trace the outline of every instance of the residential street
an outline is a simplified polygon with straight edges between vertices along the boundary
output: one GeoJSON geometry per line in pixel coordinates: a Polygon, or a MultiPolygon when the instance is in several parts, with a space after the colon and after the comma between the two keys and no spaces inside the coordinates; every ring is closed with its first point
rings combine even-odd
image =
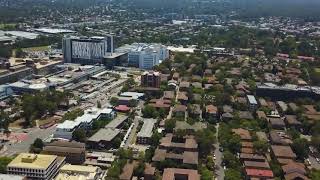
{"type": "Polygon", "coordinates": [[[216,167],[216,173],[215,171],[216,177],[219,180],[224,180],[224,170],[222,164],[221,166],[223,154],[219,150],[220,145],[218,141],[218,136],[219,124],[217,124],[216,127],[217,130],[216,133],[217,140],[215,144],[214,143],[215,148],[215,152],[214,153],[216,157],[215,163],[216,167]]]}

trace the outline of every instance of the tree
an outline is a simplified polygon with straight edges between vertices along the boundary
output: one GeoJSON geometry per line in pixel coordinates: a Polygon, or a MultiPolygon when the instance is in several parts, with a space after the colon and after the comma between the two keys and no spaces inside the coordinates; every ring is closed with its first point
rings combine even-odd
{"type": "Polygon", "coordinates": [[[225,178],[223,179],[228,180],[237,180],[242,179],[242,177],[240,171],[233,169],[227,169],[225,172],[225,178]]]}
{"type": "Polygon", "coordinates": [[[133,171],[134,176],[141,177],[143,177],[144,174],[145,164],[143,161],[141,161],[137,164],[139,165],[134,168],[134,173],[133,171]]]}
{"type": "Polygon", "coordinates": [[[122,141],[120,141],[122,140],[118,137],[114,139],[112,145],[112,147],[116,149],[116,148],[120,148],[118,147],[120,146],[122,141]]]}
{"type": "Polygon", "coordinates": [[[131,107],[136,107],[138,105],[138,101],[137,101],[133,99],[131,99],[130,101],[129,99],[128,106],[131,107]]]}
{"type": "Polygon", "coordinates": [[[152,146],[158,146],[161,138],[162,136],[160,133],[156,132],[154,133],[153,134],[151,137],[150,141],[152,146]]]}
{"type": "Polygon", "coordinates": [[[213,172],[208,169],[205,167],[201,167],[199,171],[200,171],[201,179],[202,180],[212,180],[214,176],[213,172]]]}
{"type": "Polygon", "coordinates": [[[5,110],[1,110],[0,113],[0,128],[4,129],[6,131],[8,130],[9,122],[10,124],[10,119],[8,114],[3,111],[5,110]]]}
{"type": "Polygon", "coordinates": [[[146,105],[142,111],[143,117],[148,118],[157,118],[159,114],[158,113],[155,107],[148,105],[146,105]]]}
{"type": "Polygon", "coordinates": [[[74,140],[81,142],[85,142],[86,140],[86,131],[82,128],[78,128],[80,129],[77,129],[73,132],[72,137],[74,140]]]}
{"type": "Polygon", "coordinates": [[[15,50],[15,54],[16,58],[21,58],[25,57],[26,53],[20,48],[18,48],[15,50]]]}
{"type": "Polygon", "coordinates": [[[283,175],[281,166],[280,165],[280,164],[274,161],[271,161],[270,163],[270,167],[273,172],[275,175],[275,177],[281,177],[283,175]]]}
{"type": "Polygon", "coordinates": [[[176,122],[176,120],[174,119],[167,119],[165,122],[165,127],[164,125],[166,132],[171,133],[172,133],[174,128],[175,128],[176,122]]]}
{"type": "Polygon", "coordinates": [[[76,119],[78,117],[83,115],[84,113],[84,111],[82,109],[78,108],[73,110],[69,112],[68,112],[65,114],[64,115],[62,118],[63,121],[67,120],[71,120],[71,121],[76,119]]]}
{"type": "Polygon", "coordinates": [[[311,145],[318,149],[319,151],[320,149],[320,136],[312,136],[311,139],[311,145]]]}
{"type": "Polygon", "coordinates": [[[312,169],[311,174],[312,175],[310,175],[312,180],[315,180],[320,179],[320,170],[312,169]]]}
{"type": "Polygon", "coordinates": [[[293,140],[292,148],[293,150],[296,154],[298,159],[303,160],[308,157],[309,151],[309,145],[307,140],[303,138],[300,138],[293,140]]]}
{"type": "Polygon", "coordinates": [[[199,150],[202,157],[206,157],[211,151],[213,151],[214,146],[213,145],[215,142],[216,136],[215,138],[215,133],[210,131],[209,129],[204,129],[200,131],[197,131],[196,134],[196,138],[199,145],[199,150]]]}
{"type": "Polygon", "coordinates": [[[97,108],[101,108],[102,106],[100,101],[98,99],[97,104],[97,108]]]}
{"type": "Polygon", "coordinates": [[[268,151],[268,143],[266,141],[262,140],[258,140],[258,141],[253,142],[253,147],[256,153],[257,152],[259,154],[266,154],[268,151]]]}
{"type": "Polygon", "coordinates": [[[0,157],[0,173],[6,173],[7,169],[7,165],[14,159],[10,157],[0,157]]]}
{"type": "Polygon", "coordinates": [[[223,161],[228,168],[236,169],[240,167],[241,165],[238,159],[234,154],[229,151],[224,151],[223,156],[223,161]]]}
{"type": "Polygon", "coordinates": [[[38,138],[36,139],[35,139],[34,143],[31,145],[30,150],[31,152],[36,153],[40,153],[42,150],[44,146],[44,145],[43,141],[39,138],[38,138]]]}
{"type": "Polygon", "coordinates": [[[112,97],[110,100],[110,104],[113,106],[117,106],[119,102],[119,99],[115,97],[112,97]]]}

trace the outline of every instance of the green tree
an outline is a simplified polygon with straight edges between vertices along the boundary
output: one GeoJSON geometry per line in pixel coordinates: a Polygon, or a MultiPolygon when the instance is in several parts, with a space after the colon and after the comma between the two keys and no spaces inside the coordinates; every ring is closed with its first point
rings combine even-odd
{"type": "Polygon", "coordinates": [[[113,106],[117,106],[119,102],[119,99],[115,97],[112,97],[110,100],[110,104],[113,106]]]}
{"type": "Polygon", "coordinates": [[[310,175],[312,180],[316,180],[320,179],[320,170],[312,169],[311,174],[310,175]]]}
{"type": "Polygon", "coordinates": [[[8,131],[8,127],[10,122],[10,119],[8,114],[3,111],[5,110],[0,110],[0,128],[2,128],[6,131],[8,131]]]}
{"type": "Polygon", "coordinates": [[[199,171],[201,176],[201,180],[212,180],[214,176],[213,172],[208,169],[204,167],[200,167],[202,168],[199,168],[199,171]]]}
{"type": "Polygon", "coordinates": [[[118,137],[114,139],[112,145],[113,148],[119,148],[121,144],[122,140],[121,142],[121,139],[118,137]]]}
{"type": "Polygon", "coordinates": [[[129,99],[128,106],[131,107],[136,107],[138,105],[138,101],[137,101],[133,99],[131,99],[130,101],[129,99]]]}
{"type": "Polygon", "coordinates": [[[241,165],[238,159],[234,154],[229,151],[224,151],[223,154],[223,161],[228,168],[236,169],[240,167],[241,167],[241,165]]]}
{"type": "Polygon", "coordinates": [[[312,136],[311,139],[311,145],[318,149],[319,151],[320,149],[320,136],[312,136]]]}
{"type": "Polygon", "coordinates": [[[158,113],[155,107],[148,105],[146,105],[142,111],[143,117],[148,118],[157,118],[159,114],[158,113]]]}
{"type": "Polygon", "coordinates": [[[40,153],[42,150],[44,146],[44,145],[43,141],[39,138],[37,138],[37,140],[36,138],[34,142],[30,147],[30,151],[33,153],[40,153]]]}
{"type": "Polygon", "coordinates": [[[102,106],[100,101],[98,99],[97,104],[97,108],[101,108],[102,106]]]}
{"type": "Polygon", "coordinates": [[[165,127],[164,125],[166,132],[171,133],[172,133],[174,128],[175,128],[176,122],[176,120],[174,119],[167,119],[165,122],[165,127]]]}
{"type": "Polygon", "coordinates": [[[301,138],[293,140],[292,148],[293,150],[296,154],[298,159],[303,160],[308,157],[309,151],[309,144],[307,140],[303,138],[301,138]]]}
{"type": "Polygon", "coordinates": [[[240,171],[233,169],[227,169],[225,172],[225,178],[223,179],[228,180],[238,180],[242,179],[242,177],[240,171]]]}
{"type": "Polygon", "coordinates": [[[7,169],[7,165],[14,159],[10,157],[0,157],[0,173],[6,173],[7,169]]]}
{"type": "Polygon", "coordinates": [[[144,174],[145,164],[143,161],[141,161],[137,164],[139,165],[134,168],[134,173],[133,171],[134,176],[141,177],[143,177],[144,174]]]}
{"type": "Polygon", "coordinates": [[[74,140],[81,142],[85,142],[86,140],[86,131],[82,128],[78,128],[80,129],[76,129],[73,133],[72,136],[74,140]]]}
{"type": "Polygon", "coordinates": [[[199,147],[200,154],[202,157],[206,157],[208,154],[214,150],[214,146],[213,145],[215,142],[216,138],[215,133],[211,131],[208,129],[204,129],[200,131],[197,131],[196,133],[196,137],[199,147]]]}
{"type": "Polygon", "coordinates": [[[25,57],[26,54],[21,48],[17,48],[15,51],[16,58],[21,58],[25,57]]]}
{"type": "Polygon", "coordinates": [[[269,147],[267,142],[263,140],[257,140],[259,141],[254,141],[253,143],[253,147],[256,153],[257,152],[259,154],[265,154],[269,151],[268,150],[269,147]]]}

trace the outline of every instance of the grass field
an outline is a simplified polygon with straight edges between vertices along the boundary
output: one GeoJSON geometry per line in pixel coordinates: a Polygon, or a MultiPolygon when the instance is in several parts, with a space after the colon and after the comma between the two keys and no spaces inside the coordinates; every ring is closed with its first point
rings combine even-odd
{"type": "Polygon", "coordinates": [[[11,24],[0,24],[0,29],[3,30],[11,29],[15,28],[15,25],[17,25],[13,23],[11,24]]]}
{"type": "Polygon", "coordinates": [[[320,67],[316,68],[315,67],[315,72],[320,73],[320,67]]]}
{"type": "Polygon", "coordinates": [[[26,48],[22,48],[22,50],[27,51],[48,51],[49,50],[49,46],[40,46],[38,47],[32,47],[26,48]]]}

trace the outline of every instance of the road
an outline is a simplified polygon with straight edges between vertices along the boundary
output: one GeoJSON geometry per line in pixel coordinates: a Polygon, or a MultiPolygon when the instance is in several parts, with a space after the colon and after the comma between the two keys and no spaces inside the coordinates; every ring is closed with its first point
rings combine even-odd
{"type": "Polygon", "coordinates": [[[30,145],[35,141],[35,139],[39,138],[43,140],[48,138],[49,136],[53,134],[56,129],[56,126],[52,126],[52,127],[46,129],[34,128],[28,129],[28,138],[25,140],[21,142],[13,144],[9,145],[11,144],[4,145],[6,150],[0,153],[0,156],[10,156],[24,152],[29,152],[30,145]]]}
{"type": "Polygon", "coordinates": [[[222,162],[223,155],[222,152],[219,151],[220,145],[219,141],[218,140],[219,126],[219,122],[216,126],[217,132],[216,130],[216,135],[217,139],[215,145],[214,143],[215,151],[214,153],[216,157],[215,163],[216,167],[215,175],[216,173],[216,178],[219,180],[223,180],[225,175],[224,172],[224,170],[221,164],[222,162]]]}
{"type": "Polygon", "coordinates": [[[134,142],[133,142],[137,132],[137,128],[139,124],[139,118],[141,117],[136,116],[134,120],[133,119],[133,123],[135,123],[135,124],[130,133],[126,142],[124,146],[125,149],[129,147],[131,144],[136,143],[134,142]]]}
{"type": "Polygon", "coordinates": [[[311,167],[316,169],[319,170],[320,170],[320,163],[317,162],[315,157],[310,155],[308,156],[310,157],[308,157],[310,161],[311,165],[311,167]]]}

